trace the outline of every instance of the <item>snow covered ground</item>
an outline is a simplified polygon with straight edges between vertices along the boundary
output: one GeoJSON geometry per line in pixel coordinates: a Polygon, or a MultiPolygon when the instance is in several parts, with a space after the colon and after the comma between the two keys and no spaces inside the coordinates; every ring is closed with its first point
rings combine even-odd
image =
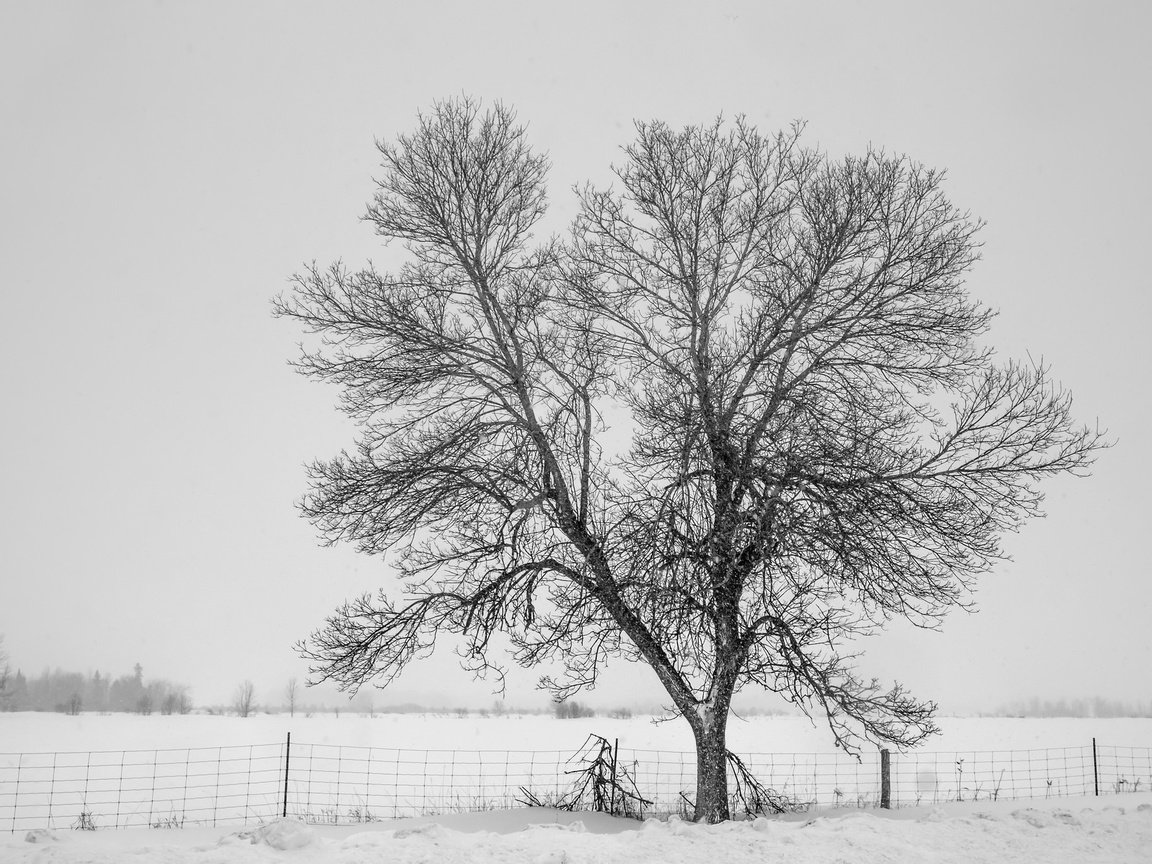
{"type": "MultiPolygon", "coordinates": [[[[410,840],[385,833],[377,819],[421,813],[510,807],[530,788],[544,800],[570,786],[567,760],[592,732],[620,742],[621,762],[665,814],[694,792],[692,741],[683,722],[652,723],[650,718],[557,720],[549,716],[347,715],[219,717],[219,716],[0,714],[0,837],[13,839],[1,852],[25,855],[38,848],[48,860],[71,860],[72,848],[102,850],[112,834],[136,836],[141,844],[176,843],[187,860],[232,860],[211,855],[269,855],[268,830],[308,839],[308,861],[357,860],[356,844],[402,843],[398,860],[421,843],[443,846],[448,860],[478,840],[451,833],[462,826],[515,827],[486,840],[488,860],[547,860],[573,833],[555,828],[523,828],[544,811],[449,816],[410,840]],[[285,739],[292,732],[288,813],[310,824],[266,829],[249,848],[237,838],[283,811],[285,739]],[[174,840],[129,826],[184,824],[174,840]],[[532,831],[544,839],[542,857],[519,858],[532,831]],[[33,829],[49,829],[45,844],[20,845],[33,829]],[[96,832],[70,832],[87,812],[96,832]]],[[[935,860],[983,860],[942,858],[962,834],[968,846],[994,835],[995,843],[1053,844],[1053,850],[1107,848],[1111,835],[1147,838],[1149,812],[1138,810],[1152,786],[1152,719],[941,718],[943,733],[927,750],[893,755],[892,801],[902,809],[889,814],[878,811],[878,754],[865,750],[862,763],[833,752],[827,732],[797,716],[733,719],[728,744],[766,785],[815,806],[812,829],[799,832],[788,821],[684,835],[698,854],[738,855],[797,845],[817,856],[827,852],[820,839],[849,833],[851,842],[899,857],[900,844],[944,844],[935,860]],[[1101,798],[1077,798],[1093,790],[1098,778],[1101,798]],[[1092,759],[1092,738],[1100,743],[1097,764],[1092,759]]],[[[661,849],[681,827],[646,827],[623,852],[604,839],[578,854],[598,859],[663,860],[661,849]]],[[[590,816],[582,821],[590,836],[604,821],[590,816]]]]}
{"type": "Polygon", "coordinates": [[[102,864],[163,861],[172,864],[283,862],[290,864],[346,864],[386,861],[390,864],[466,862],[512,864],[579,864],[583,862],[643,864],[713,861],[735,864],[786,860],[791,864],[878,864],[882,862],[985,862],[1031,864],[1062,862],[1124,864],[1152,861],[1152,793],[1135,793],[1119,799],[1077,798],[1029,803],[1000,801],[887,811],[842,810],[815,816],[768,818],[713,826],[695,825],[673,820],[638,823],[597,814],[575,814],[539,808],[454,815],[352,826],[314,826],[291,820],[276,820],[244,828],[139,829],[115,831],[34,831],[0,840],[0,860],[13,864],[39,862],[102,864]]]}
{"type": "MultiPolygon", "coordinates": [[[[158,749],[280,743],[290,731],[294,742],[330,745],[416,749],[437,748],[489,750],[554,750],[572,753],[591,731],[619,741],[624,748],[690,752],[694,746],[687,724],[679,719],[657,724],[647,715],[624,719],[601,717],[561,720],[545,715],[468,716],[462,718],[449,714],[312,715],[257,714],[247,718],[193,714],[181,716],[106,714],[0,713],[0,752],[9,753],[158,749]]],[[[1093,737],[1113,745],[1152,746],[1152,719],[940,717],[941,735],[930,739],[922,749],[935,752],[998,751],[1089,746],[1093,737]]],[[[728,747],[738,753],[835,753],[828,730],[797,716],[754,716],[746,719],[734,718],[729,723],[728,747]]]]}

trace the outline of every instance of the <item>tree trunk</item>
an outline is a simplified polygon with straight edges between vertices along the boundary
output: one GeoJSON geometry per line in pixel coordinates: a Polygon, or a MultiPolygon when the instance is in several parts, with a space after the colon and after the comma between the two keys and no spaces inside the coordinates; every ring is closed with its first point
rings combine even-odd
{"type": "Polygon", "coordinates": [[[698,722],[692,724],[697,754],[697,785],[694,818],[696,822],[716,823],[730,819],[727,776],[726,736],[727,710],[718,713],[707,707],[698,722]]]}

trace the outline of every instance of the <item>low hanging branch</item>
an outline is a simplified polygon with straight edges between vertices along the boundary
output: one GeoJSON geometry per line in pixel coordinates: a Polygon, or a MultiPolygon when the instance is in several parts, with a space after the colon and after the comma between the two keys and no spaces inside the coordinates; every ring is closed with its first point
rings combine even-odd
{"type": "Polygon", "coordinates": [[[755,777],[740,758],[729,750],[726,754],[728,766],[734,781],[732,799],[746,815],[753,817],[768,814],[779,814],[806,810],[811,806],[811,802],[797,800],[767,787],[755,777]]]}

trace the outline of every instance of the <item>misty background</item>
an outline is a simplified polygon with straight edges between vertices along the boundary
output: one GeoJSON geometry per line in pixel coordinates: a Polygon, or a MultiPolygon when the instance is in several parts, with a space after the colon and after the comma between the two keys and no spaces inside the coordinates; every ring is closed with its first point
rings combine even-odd
{"type": "MultiPolygon", "coordinates": [[[[1144,248],[1152,231],[1148,33],[1152,8],[1138,3],[926,6],[920,4],[588,3],[565,10],[532,3],[276,4],[0,3],[0,236],[3,306],[0,310],[0,631],[12,666],[28,677],[52,670],[161,678],[186,687],[196,705],[229,704],[242,680],[254,681],[256,703],[282,704],[287,679],[307,677],[292,648],[348,596],[397,585],[384,561],[320,546],[293,504],[307,488],[302,464],[351,445],[353,431],[334,407],[338,394],[290,372],[300,333],[270,315],[270,300],[307,261],[397,261],[361,221],[378,164],[373,142],[407,132],[433,100],[462,93],[515,106],[533,147],[551,158],[549,231],[562,234],[575,211],[574,183],[606,184],[637,119],[663,119],[676,127],[744,113],[766,133],[806,119],[807,139],[833,154],[860,153],[871,143],[947,170],[949,199],[985,220],[983,259],[967,282],[974,297],[1000,311],[988,339],[1004,356],[1043,358],[1074,397],[1074,417],[1106,427],[1118,444],[1101,455],[1089,479],[1047,483],[1047,514],[1004,542],[1013,559],[980,580],[976,616],[953,615],[939,634],[901,626],[858,646],[863,673],[902,682],[949,713],[1094,697],[1136,704],[1152,701],[1152,588],[1144,545],[1152,473],[1147,446],[1150,295],[1144,248]]],[[[491,706],[492,687],[457,669],[448,644],[385,692],[372,694],[373,705],[491,706]]],[[[663,693],[649,671],[617,664],[583,701],[598,705],[659,706],[663,693]]],[[[517,707],[547,707],[533,671],[510,670],[506,702],[517,707]]],[[[306,692],[300,702],[336,701],[335,694],[306,692]]]]}

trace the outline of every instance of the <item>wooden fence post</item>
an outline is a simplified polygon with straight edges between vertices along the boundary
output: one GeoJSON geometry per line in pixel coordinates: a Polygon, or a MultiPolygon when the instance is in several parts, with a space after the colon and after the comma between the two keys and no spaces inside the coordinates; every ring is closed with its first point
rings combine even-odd
{"type": "Polygon", "coordinates": [[[890,809],[891,804],[890,799],[890,751],[883,747],[880,751],[880,768],[881,782],[880,807],[884,809],[890,809]]]}

